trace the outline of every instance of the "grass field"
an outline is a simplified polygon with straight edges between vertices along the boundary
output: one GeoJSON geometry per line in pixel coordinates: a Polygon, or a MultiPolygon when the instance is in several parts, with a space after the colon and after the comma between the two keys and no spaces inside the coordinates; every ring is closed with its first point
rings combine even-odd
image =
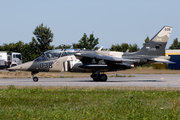
{"type": "Polygon", "coordinates": [[[108,88],[110,89],[96,88],[70,88],[66,87],[32,88],[15,88],[14,86],[10,86],[5,89],[0,88],[0,119],[25,119],[35,119],[33,120],[42,119],[57,119],[68,120],[75,119],[73,120],[90,119],[109,120],[116,119],[126,119],[133,120],[131,119],[142,120],[151,120],[180,119],[180,90],[155,90],[137,89],[131,90],[118,88],[116,89],[108,88]]]}
{"type": "MultiPolygon", "coordinates": [[[[104,87],[106,88],[98,87],[45,87],[41,86],[37,87],[9,86],[0,86],[0,119],[10,119],[8,120],[17,119],[30,119],[34,120],[41,119],[45,119],[49,120],[54,119],[70,120],[72,119],[77,120],[86,119],[95,120],[93,119],[106,120],[119,119],[156,120],[173,119],[177,120],[180,119],[180,93],[179,88],[153,88],[125,87],[104,87]]],[[[123,71],[118,71],[118,77],[136,77],[132,74],[180,74],[180,70],[154,69],[151,67],[142,68],[144,67],[135,68],[123,71]]],[[[18,71],[16,72],[0,71],[0,78],[30,78],[31,74],[30,72],[22,72],[18,71]]],[[[65,72],[61,74],[65,77],[73,78],[76,77],[80,78],[83,77],[89,77],[91,73],[79,73],[65,72]]],[[[60,77],[59,73],[43,73],[43,72],[36,75],[38,77],[60,77]]],[[[115,72],[107,72],[108,77],[114,77],[117,73],[115,72]]]]}

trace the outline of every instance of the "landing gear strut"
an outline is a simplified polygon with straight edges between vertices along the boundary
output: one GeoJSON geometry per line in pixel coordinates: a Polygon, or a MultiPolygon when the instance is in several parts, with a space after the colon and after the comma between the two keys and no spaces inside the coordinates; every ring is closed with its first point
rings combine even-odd
{"type": "Polygon", "coordinates": [[[107,81],[107,77],[108,78],[106,74],[100,74],[100,72],[98,71],[94,72],[93,72],[91,76],[91,78],[95,81],[100,81],[104,82],[107,81]]]}
{"type": "Polygon", "coordinates": [[[31,72],[31,79],[32,77],[34,82],[38,82],[38,77],[33,77],[34,75],[38,73],[39,72],[31,72]]]}

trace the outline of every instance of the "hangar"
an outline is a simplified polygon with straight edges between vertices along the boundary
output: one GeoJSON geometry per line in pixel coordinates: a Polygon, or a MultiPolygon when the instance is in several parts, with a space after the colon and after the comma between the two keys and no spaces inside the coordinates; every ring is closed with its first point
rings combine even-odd
{"type": "Polygon", "coordinates": [[[170,56],[170,61],[172,61],[176,63],[177,64],[173,64],[159,63],[155,63],[154,66],[155,68],[160,69],[167,69],[165,68],[169,69],[173,69],[176,70],[180,69],[180,49],[176,49],[172,50],[166,50],[165,52],[165,56],[170,56]]]}

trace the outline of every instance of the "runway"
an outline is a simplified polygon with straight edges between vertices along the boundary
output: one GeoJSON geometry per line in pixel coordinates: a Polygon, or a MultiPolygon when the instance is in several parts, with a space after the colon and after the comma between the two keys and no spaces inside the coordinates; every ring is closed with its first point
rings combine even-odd
{"type": "MultiPolygon", "coordinates": [[[[178,74],[134,74],[130,76],[135,76],[133,77],[109,77],[107,81],[108,82],[95,82],[90,78],[39,78],[39,81],[37,82],[32,82],[34,81],[30,78],[17,78],[13,79],[7,78],[0,78],[0,86],[6,86],[10,85],[19,86],[127,86],[152,87],[180,87],[180,75],[178,74]]],[[[127,74],[126,76],[128,76],[127,74]]]]}

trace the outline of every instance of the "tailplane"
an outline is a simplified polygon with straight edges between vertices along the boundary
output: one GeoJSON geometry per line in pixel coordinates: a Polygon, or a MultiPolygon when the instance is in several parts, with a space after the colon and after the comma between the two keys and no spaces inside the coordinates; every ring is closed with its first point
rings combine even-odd
{"type": "Polygon", "coordinates": [[[165,53],[165,48],[170,35],[172,30],[172,27],[166,26],[164,26],[149,42],[139,51],[135,54],[142,55],[152,55],[163,56],[165,53]]]}

